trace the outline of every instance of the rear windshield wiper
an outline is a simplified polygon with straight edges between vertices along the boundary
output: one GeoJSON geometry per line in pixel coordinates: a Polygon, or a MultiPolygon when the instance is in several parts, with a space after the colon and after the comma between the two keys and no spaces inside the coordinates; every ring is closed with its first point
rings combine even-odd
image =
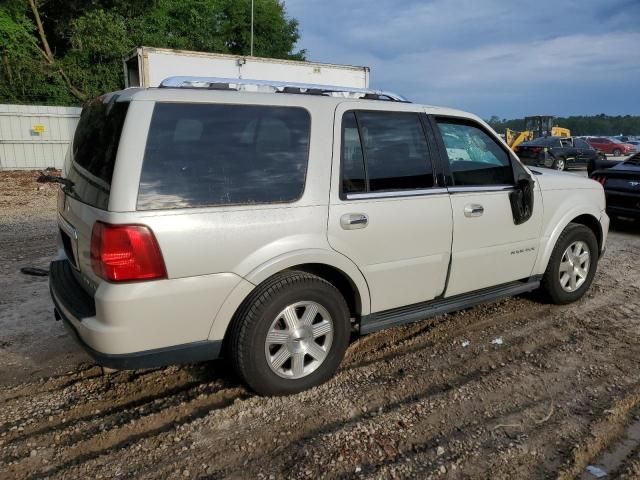
{"type": "Polygon", "coordinates": [[[69,179],[54,175],[49,175],[41,172],[41,176],[36,180],[40,183],[58,183],[63,185],[63,191],[70,191],[74,188],[75,183],[69,179]]]}

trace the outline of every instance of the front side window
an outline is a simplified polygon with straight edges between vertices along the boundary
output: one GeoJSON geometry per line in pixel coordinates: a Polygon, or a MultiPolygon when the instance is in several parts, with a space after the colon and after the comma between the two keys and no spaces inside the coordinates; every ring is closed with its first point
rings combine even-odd
{"type": "Polygon", "coordinates": [[[514,183],[513,171],[508,153],[490,136],[482,129],[472,124],[463,121],[444,119],[436,119],[446,151],[454,184],[456,186],[510,185],[514,183]]]}
{"type": "Polygon", "coordinates": [[[304,187],[309,151],[310,117],[308,112],[302,108],[246,105],[159,103],[154,107],[143,164],[138,197],[138,210],[196,207],[220,205],[292,202],[301,197],[304,187]]]}
{"type": "Polygon", "coordinates": [[[344,114],[342,125],[342,190],[344,194],[352,193],[411,190],[429,188],[434,185],[433,173],[425,134],[418,114],[409,112],[349,111],[344,114]]]}

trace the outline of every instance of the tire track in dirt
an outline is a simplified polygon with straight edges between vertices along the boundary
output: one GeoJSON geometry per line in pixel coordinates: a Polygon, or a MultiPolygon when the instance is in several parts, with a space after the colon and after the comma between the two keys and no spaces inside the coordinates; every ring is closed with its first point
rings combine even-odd
{"type": "MultiPolygon", "coordinates": [[[[426,392],[425,396],[427,397],[437,395],[439,390],[442,390],[455,388],[455,380],[451,379],[445,380],[440,388],[426,392]]],[[[473,371],[468,381],[473,381],[476,376],[490,375],[494,372],[489,368],[481,367],[479,370],[473,371]]],[[[396,396],[387,389],[387,394],[386,399],[393,398],[396,396]]],[[[317,417],[316,412],[308,412],[310,417],[317,417]]],[[[466,360],[468,366],[474,365],[473,360],[466,360]]],[[[556,346],[563,342],[565,339],[556,340],[556,346]]],[[[362,390],[363,386],[356,384],[355,386],[358,390],[362,390]]],[[[410,397],[410,401],[415,401],[415,394],[410,397]]],[[[499,357],[500,352],[496,350],[495,355],[499,357]]],[[[535,355],[535,352],[529,352],[529,356],[535,355]]],[[[370,409],[375,410],[376,405],[372,405],[370,409]]],[[[339,424],[342,428],[344,421],[341,421],[339,424]]],[[[374,384],[373,391],[378,390],[374,384]]],[[[316,437],[315,435],[309,435],[312,439],[316,437]]],[[[383,382],[388,380],[386,378],[380,381],[383,382]]],[[[548,337],[540,337],[546,339],[548,337]]],[[[403,389],[400,386],[399,390],[403,389]]]]}
{"type": "MultiPolygon", "coordinates": [[[[548,322],[563,322],[556,317],[550,320],[540,321],[538,327],[534,328],[536,318],[544,318],[544,316],[540,316],[537,311],[529,312],[527,317],[519,319],[528,326],[524,331],[518,331],[517,337],[520,341],[516,343],[516,335],[509,340],[509,348],[518,348],[526,342],[532,336],[548,340],[550,336],[537,335],[548,327],[548,322]]],[[[510,316],[509,313],[498,317],[494,317],[477,323],[464,326],[459,325],[447,332],[446,321],[441,329],[446,331],[441,335],[445,338],[440,338],[440,342],[447,345],[446,338],[456,337],[462,328],[466,334],[472,335],[476,332],[480,332],[488,326],[495,326],[496,323],[507,322],[510,316]]],[[[410,342],[418,342],[419,348],[415,348],[410,351],[401,352],[401,356],[397,355],[390,362],[397,361],[405,356],[418,355],[421,353],[425,356],[424,348],[420,348],[424,346],[425,341],[421,334],[409,342],[410,346],[416,347],[410,342]]],[[[86,456],[77,456],[67,461],[62,469],[54,468],[53,472],[61,471],[66,468],[78,462],[84,462],[89,461],[102,455],[99,449],[97,454],[94,450],[89,449],[90,454],[86,456]]],[[[545,350],[543,345],[540,354],[542,355],[554,350],[564,344],[570,339],[570,335],[565,338],[561,338],[545,350]]],[[[140,439],[133,435],[125,436],[126,439],[123,444],[111,442],[108,443],[116,448],[120,448],[140,439]]],[[[496,350],[493,353],[496,358],[489,361],[498,362],[501,358],[502,351],[496,350]]],[[[425,393],[425,397],[432,397],[439,392],[431,390],[425,393]]],[[[468,359],[468,366],[478,366],[478,362],[473,359],[468,359]]],[[[424,335],[428,337],[432,335],[437,336],[438,332],[429,331],[424,335]]],[[[468,382],[479,382],[481,377],[475,378],[472,376],[468,382]]],[[[348,369],[351,370],[363,369],[363,366],[358,365],[348,369]]],[[[484,368],[489,375],[492,375],[495,370],[488,370],[486,366],[479,368],[484,368]]],[[[450,363],[447,365],[450,370],[455,369],[455,366],[450,363]]],[[[122,438],[122,434],[113,434],[117,439],[122,438]]],[[[559,316],[566,316],[567,312],[561,311],[559,316]]],[[[394,373],[386,371],[384,374],[394,376],[394,373]]],[[[452,379],[444,383],[447,384],[451,387],[452,379]]],[[[318,434],[311,434],[309,438],[313,438],[318,434]]],[[[536,355],[530,350],[529,356],[536,355]]],[[[384,383],[384,380],[377,379],[380,383],[384,383]]],[[[355,388],[362,387],[356,383],[355,388]]],[[[365,364],[364,368],[369,366],[365,364]]],[[[404,344],[402,347],[407,348],[404,344]]],[[[116,407],[113,411],[117,411],[116,407]]],[[[208,415],[207,411],[204,415],[208,415]]],[[[392,392],[391,397],[394,397],[392,392]]],[[[152,432],[151,436],[155,435],[152,432]]],[[[374,388],[374,391],[378,390],[374,388]]]]}
{"type": "Polygon", "coordinates": [[[101,368],[93,364],[85,366],[81,365],[74,371],[41,379],[37,382],[24,383],[5,388],[0,393],[0,402],[6,405],[13,401],[19,401],[26,397],[32,398],[37,395],[45,395],[56,390],[61,390],[88,379],[102,376],[102,372],[101,368]]]}
{"type": "MultiPolygon", "coordinates": [[[[72,433],[67,440],[55,441],[54,432],[46,432],[39,442],[54,446],[39,454],[37,459],[32,458],[26,450],[19,457],[8,463],[7,473],[20,473],[20,477],[38,476],[41,465],[42,458],[48,458],[50,465],[41,472],[50,475],[66,469],[75,464],[85,462],[126,446],[147,437],[154,436],[173,429],[182,424],[209,414],[213,410],[223,408],[248,394],[244,388],[225,388],[217,385],[207,389],[200,387],[169,397],[170,401],[153,407],[153,401],[141,404],[127,415],[127,411],[117,413],[118,417],[111,424],[105,423],[108,416],[112,415],[116,412],[112,412],[105,416],[95,416],[83,425],[75,424],[64,427],[72,433]]],[[[55,433],[60,438],[61,431],[55,433]]]]}
{"type": "MultiPolygon", "coordinates": [[[[253,397],[219,364],[117,373],[104,377],[93,367],[82,366],[71,373],[0,389],[0,470],[3,478],[64,478],[113,477],[150,479],[198,477],[203,478],[274,476],[278,478],[361,478],[551,478],[563,472],[582,472],[584,462],[596,462],[607,450],[617,448],[638,408],[635,398],[640,387],[640,251],[637,236],[614,232],[592,287],[583,300],[569,306],[549,306],[533,295],[510,299],[366,336],[351,345],[341,368],[334,379],[307,392],[284,398],[253,397]],[[496,336],[505,340],[503,345],[489,344],[496,336]],[[463,349],[462,339],[472,342],[463,349]]],[[[11,264],[0,262],[0,270],[42,260],[54,252],[55,223],[48,211],[23,220],[14,214],[8,229],[0,233],[0,244],[11,264]]],[[[625,478],[640,478],[640,454],[633,449],[612,474],[625,478]]],[[[10,302],[15,312],[20,291],[6,283],[8,290],[0,302],[10,302]]],[[[53,213],[54,198],[43,201],[53,213]]]]}
{"type": "MultiPolygon", "coordinates": [[[[539,320],[540,325],[536,328],[534,328],[536,318],[546,318],[543,316],[539,316],[537,310],[533,312],[529,312],[525,318],[521,318],[521,323],[526,323],[527,327],[524,331],[519,331],[517,336],[518,342],[515,336],[509,340],[509,345],[511,349],[520,347],[519,345],[529,341],[531,336],[540,338],[546,341],[550,340],[550,336],[540,335],[539,333],[546,329],[548,321],[539,320]]],[[[482,331],[488,326],[503,322],[509,321],[510,315],[506,314],[501,316],[490,319],[466,326],[462,326],[458,325],[449,332],[444,333],[445,338],[440,338],[441,342],[445,343],[446,337],[457,336],[460,330],[463,329],[465,333],[473,335],[475,331],[482,331]]],[[[467,366],[476,366],[476,375],[481,375],[484,373],[491,375],[496,370],[492,370],[487,366],[479,366],[476,359],[470,358],[463,362],[467,362],[467,366]]],[[[551,351],[566,343],[569,337],[558,339],[545,350],[543,345],[539,345],[541,348],[540,356],[544,355],[546,352],[551,351]]],[[[81,461],[87,461],[96,458],[95,452],[87,457],[77,457],[67,462],[71,464],[81,461]]],[[[423,347],[411,351],[403,352],[401,356],[425,354],[423,347]]],[[[502,359],[502,352],[496,349],[493,354],[496,358],[487,360],[490,362],[497,362],[502,359]]],[[[437,395],[437,391],[432,390],[425,393],[427,397],[437,395]]],[[[130,435],[128,440],[123,444],[126,445],[138,439],[130,435]]],[[[451,389],[456,387],[451,386],[454,379],[450,378],[445,384],[451,389]]],[[[531,348],[529,355],[525,354],[524,358],[535,356],[535,354],[531,348]]],[[[470,382],[479,381],[480,377],[476,378],[472,377],[467,380],[470,382]]],[[[387,371],[383,374],[393,377],[396,373],[387,371]]],[[[455,370],[455,366],[449,363],[448,366],[449,371],[455,370]]],[[[110,445],[116,445],[118,449],[120,444],[111,442],[110,445]]],[[[113,434],[116,438],[120,438],[121,434],[113,434]]],[[[355,388],[361,388],[356,381],[355,388]]],[[[431,331],[426,334],[427,337],[433,333],[431,331]]],[[[396,356],[395,361],[397,362],[400,357],[396,356]]],[[[384,379],[377,381],[384,383],[384,379]]],[[[374,391],[378,391],[374,384],[374,391]]],[[[551,321],[556,321],[559,319],[555,318],[551,321]]],[[[311,434],[311,439],[316,435],[311,434]]],[[[447,330],[446,326],[441,329],[447,330]]],[[[390,397],[394,396],[392,391],[390,397]]],[[[389,388],[387,392],[389,395],[389,388]]]]}
{"type": "MultiPolygon", "coordinates": [[[[443,382],[442,386],[428,392],[427,391],[427,395],[431,395],[435,394],[438,389],[453,388],[449,383],[451,382],[443,382]]],[[[471,376],[474,377],[477,375],[490,374],[491,370],[487,368],[483,368],[484,373],[479,369],[476,371],[472,372],[471,376]]],[[[239,436],[236,428],[233,433],[234,438],[237,438],[239,436]]],[[[308,412],[312,417],[315,416],[313,412],[308,412]]],[[[471,362],[468,360],[465,361],[471,365],[471,362]]],[[[496,355],[499,355],[500,352],[495,352],[496,355]]],[[[251,430],[247,433],[251,434],[251,430]]],[[[253,426],[257,426],[255,423],[253,426]]],[[[114,461],[118,461],[115,458],[114,461]]],[[[372,387],[376,388],[375,386],[372,387]]]]}
{"type": "MultiPolygon", "coordinates": [[[[120,372],[111,376],[99,374],[88,377],[72,380],[69,385],[63,384],[59,388],[41,392],[36,391],[27,401],[30,408],[26,410],[27,418],[21,417],[5,420],[4,426],[12,427],[33,418],[34,411],[43,416],[57,415],[69,422],[87,415],[96,410],[124,408],[129,402],[133,402],[150,395],[161,395],[174,389],[178,389],[188,383],[190,379],[187,371],[181,371],[174,368],[168,369],[169,375],[165,376],[162,371],[157,370],[143,374],[142,381],[135,381],[128,372],[120,372]]],[[[1,418],[6,419],[13,411],[12,407],[16,404],[16,400],[7,402],[1,418]]],[[[27,426],[21,425],[27,434],[30,430],[27,426]]],[[[25,404],[20,402],[19,407],[24,410],[25,404]]]]}
{"type": "MultiPolygon", "coordinates": [[[[584,339],[580,339],[580,337],[576,335],[573,335],[574,341],[575,344],[579,341],[584,341],[584,339]]],[[[564,354],[562,350],[558,350],[557,354],[559,358],[559,361],[563,356],[564,358],[564,354]]],[[[386,398],[393,398],[393,394],[389,395],[389,391],[387,390],[386,398]]],[[[560,319],[559,323],[557,318],[554,319],[554,321],[561,324],[564,322],[560,319]]],[[[566,346],[566,342],[560,342],[559,345],[561,345],[566,346]]],[[[597,306],[594,310],[597,312],[599,307],[597,306]]],[[[576,325],[576,329],[577,329],[581,326],[580,325],[576,325]]],[[[593,340],[593,334],[590,339],[593,340]]],[[[596,383],[600,380],[595,380],[596,383]]],[[[314,436],[309,437],[314,439],[314,436]]]]}

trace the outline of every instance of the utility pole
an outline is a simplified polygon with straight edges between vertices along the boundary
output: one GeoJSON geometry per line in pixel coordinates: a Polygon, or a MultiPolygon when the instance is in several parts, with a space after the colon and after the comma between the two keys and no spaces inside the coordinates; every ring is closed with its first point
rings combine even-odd
{"type": "Polygon", "coordinates": [[[250,56],[253,56],[254,35],[254,0],[251,0],[251,29],[250,50],[250,56]]]}

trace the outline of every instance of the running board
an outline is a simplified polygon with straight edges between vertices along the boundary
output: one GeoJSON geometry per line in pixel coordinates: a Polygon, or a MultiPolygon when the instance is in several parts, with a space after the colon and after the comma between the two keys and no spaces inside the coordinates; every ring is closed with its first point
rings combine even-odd
{"type": "Polygon", "coordinates": [[[485,303],[531,291],[539,288],[541,278],[537,276],[527,280],[512,282],[447,298],[434,300],[374,313],[361,317],[360,328],[360,334],[366,334],[395,326],[418,321],[431,317],[467,308],[485,303]]]}

